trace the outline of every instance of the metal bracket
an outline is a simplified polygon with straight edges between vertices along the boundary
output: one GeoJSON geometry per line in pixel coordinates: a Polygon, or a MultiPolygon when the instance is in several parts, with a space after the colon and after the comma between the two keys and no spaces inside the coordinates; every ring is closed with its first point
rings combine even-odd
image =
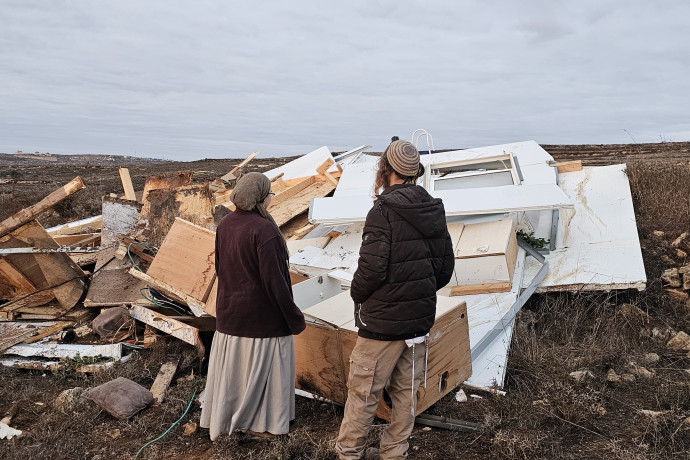
{"type": "Polygon", "coordinates": [[[514,319],[518,312],[536,290],[537,287],[545,277],[548,270],[548,263],[542,254],[522,240],[518,239],[518,245],[525,250],[527,254],[535,258],[542,266],[528,287],[523,290],[519,295],[517,299],[503,317],[499,320],[491,331],[483,337],[481,341],[471,350],[471,357],[472,361],[478,358],[481,353],[504,331],[505,325],[514,319]]]}
{"type": "Polygon", "coordinates": [[[472,432],[481,429],[482,425],[478,423],[468,422],[450,418],[422,413],[415,418],[415,423],[445,429],[459,431],[468,431],[472,432]]]}

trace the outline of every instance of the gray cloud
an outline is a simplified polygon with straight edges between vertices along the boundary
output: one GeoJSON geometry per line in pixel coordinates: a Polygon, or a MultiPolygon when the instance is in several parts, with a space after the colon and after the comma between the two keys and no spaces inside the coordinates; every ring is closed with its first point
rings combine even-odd
{"type": "Polygon", "coordinates": [[[5,0],[0,7],[5,26],[0,30],[0,101],[0,151],[35,150],[62,153],[118,153],[185,159],[238,156],[260,149],[263,155],[294,155],[322,145],[341,151],[367,142],[381,151],[392,134],[407,138],[415,128],[425,127],[433,134],[438,148],[468,147],[531,139],[546,143],[629,142],[628,130],[637,141],[690,140],[688,118],[690,56],[685,49],[690,37],[686,23],[690,7],[682,0],[652,3],[608,1],[552,2],[541,0],[526,2],[432,1],[415,3],[354,1],[331,4],[301,0],[292,2],[73,1],[51,2],[5,0]]]}

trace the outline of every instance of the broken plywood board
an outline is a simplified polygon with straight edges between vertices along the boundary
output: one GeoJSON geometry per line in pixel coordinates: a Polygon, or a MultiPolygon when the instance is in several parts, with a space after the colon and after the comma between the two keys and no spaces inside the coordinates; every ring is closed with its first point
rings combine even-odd
{"type": "Polygon", "coordinates": [[[5,235],[23,225],[35,219],[41,213],[51,208],[71,195],[85,187],[81,177],[78,176],[61,188],[56,190],[37,203],[22,210],[0,223],[0,237],[5,235]]]}
{"type": "Polygon", "coordinates": [[[309,210],[312,199],[324,197],[330,193],[335,189],[335,185],[329,181],[316,181],[289,199],[271,207],[269,211],[279,227],[285,224],[293,218],[309,210]]]}
{"type": "Polygon", "coordinates": [[[319,238],[308,238],[297,240],[291,240],[287,241],[287,245],[290,257],[291,256],[296,253],[300,250],[308,246],[324,249],[323,248],[327,245],[331,238],[329,237],[321,237],[319,238]]]}
{"type": "Polygon", "coordinates": [[[200,303],[205,302],[208,297],[215,278],[215,232],[202,228],[184,220],[177,218],[169,231],[148,270],[147,275],[168,285],[174,286],[180,291],[195,299],[200,303]]]}
{"type": "Polygon", "coordinates": [[[151,246],[159,247],[170,229],[176,218],[179,217],[203,228],[215,229],[213,214],[212,199],[213,194],[210,190],[208,183],[204,183],[170,189],[153,190],[149,193],[147,201],[144,205],[138,222],[130,236],[140,241],[144,241],[151,246]]]}
{"type": "MultiPolygon", "coordinates": [[[[357,338],[357,330],[354,324],[354,307],[348,290],[304,311],[309,318],[319,318],[323,324],[309,320],[306,331],[295,337],[296,359],[296,387],[343,404],[347,393],[346,383],[349,370],[349,357],[357,338]]],[[[427,387],[420,385],[417,414],[421,413],[455,388],[472,374],[466,305],[462,300],[439,296],[438,300],[436,320],[429,337],[428,376],[427,387]]],[[[390,409],[381,397],[377,413],[380,418],[390,419],[390,409]]]]}
{"type": "MultiPolygon", "coordinates": [[[[586,167],[582,170],[559,175],[560,186],[575,204],[575,212],[562,212],[559,220],[555,250],[546,255],[550,270],[536,292],[629,289],[643,290],[646,285],[646,275],[641,250],[629,182],[625,172],[625,164],[598,167],[586,167]]],[[[528,260],[528,278],[533,276],[540,268],[536,262],[528,260]]]]}
{"type": "MultiPolygon", "coordinates": [[[[221,180],[228,182],[236,179],[236,174],[255,157],[260,153],[256,151],[252,153],[245,159],[236,166],[228,173],[221,177],[221,180]]],[[[268,176],[271,177],[273,176],[268,176]]]]}
{"type": "Polygon", "coordinates": [[[0,354],[2,354],[8,349],[15,345],[25,341],[27,339],[37,334],[38,330],[33,327],[16,327],[4,326],[0,328],[0,354]]]}
{"type": "MultiPolygon", "coordinates": [[[[41,254],[19,254],[11,256],[7,256],[7,260],[16,268],[39,290],[49,289],[65,310],[72,308],[80,299],[85,287],[83,279],[86,274],[64,253],[43,253],[41,254]]],[[[34,247],[39,248],[58,248],[57,244],[37,221],[31,221],[15,230],[10,234],[0,239],[0,248],[34,247]]]]}
{"type": "MultiPolygon", "coordinates": [[[[433,197],[442,199],[447,217],[484,214],[500,214],[510,212],[551,209],[573,209],[573,203],[556,184],[541,184],[534,185],[506,186],[476,189],[444,190],[429,192],[433,197]]],[[[311,223],[321,223],[329,225],[338,225],[348,223],[363,222],[373,203],[373,198],[369,196],[342,196],[327,198],[314,198],[309,211],[309,218],[311,223]]]]}

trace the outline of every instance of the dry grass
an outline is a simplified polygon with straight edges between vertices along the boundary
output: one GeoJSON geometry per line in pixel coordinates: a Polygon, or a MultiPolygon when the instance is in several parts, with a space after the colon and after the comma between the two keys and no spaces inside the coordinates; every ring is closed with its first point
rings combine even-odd
{"type": "MultiPolygon", "coordinates": [[[[666,349],[667,332],[690,330],[690,319],[686,304],[668,298],[658,277],[664,269],[686,263],[676,250],[690,251],[687,242],[674,249],[670,244],[681,232],[690,230],[690,172],[686,163],[670,164],[647,162],[629,164],[628,169],[649,282],[646,292],[552,294],[533,297],[518,315],[509,356],[505,396],[482,394],[483,398],[457,404],[452,393],[432,407],[429,412],[484,424],[479,432],[464,433],[416,427],[411,438],[410,459],[504,459],[658,459],[690,457],[690,427],[683,422],[690,413],[690,362],[685,353],[666,349]],[[650,379],[637,375],[634,381],[608,382],[605,376],[611,368],[618,374],[634,374],[640,365],[654,373],[650,379]],[[649,322],[644,316],[624,314],[622,304],[632,304],[649,315],[649,322]],[[578,382],[569,376],[570,371],[589,370],[593,376],[578,382]],[[646,353],[658,353],[658,363],[646,363],[646,353]],[[641,410],[664,412],[655,417],[643,414],[641,410]],[[656,229],[666,232],[661,237],[653,234],[656,229]]],[[[61,390],[77,386],[93,386],[121,374],[149,387],[166,355],[170,350],[186,355],[177,377],[188,375],[196,362],[184,345],[171,340],[166,347],[159,347],[116,369],[87,379],[71,376],[60,379],[35,373],[0,369],[0,409],[4,409],[17,399],[24,402],[15,423],[27,432],[20,439],[0,442],[0,458],[132,458],[141,445],[159,435],[179,417],[194,389],[203,385],[202,380],[174,383],[164,404],[147,410],[126,422],[118,421],[87,404],[66,415],[51,409],[52,401],[61,390]],[[118,428],[121,436],[112,440],[109,433],[118,428]]],[[[342,417],[342,408],[314,401],[297,398],[297,417],[289,436],[275,443],[251,441],[238,435],[222,437],[212,444],[204,430],[185,438],[179,426],[144,452],[143,458],[334,459],[333,445],[342,417]]],[[[368,441],[375,446],[382,427],[376,425],[368,441]]],[[[184,421],[198,421],[200,412],[196,405],[184,421]]]]}

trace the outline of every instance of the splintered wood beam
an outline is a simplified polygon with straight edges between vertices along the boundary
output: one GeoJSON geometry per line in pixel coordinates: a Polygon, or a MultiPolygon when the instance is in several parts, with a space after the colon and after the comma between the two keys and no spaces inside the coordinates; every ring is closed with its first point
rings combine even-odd
{"type": "Polygon", "coordinates": [[[136,201],[136,197],[135,193],[128,168],[120,168],[119,171],[125,195],[125,199],[129,200],[136,201]]]}
{"type": "Polygon", "coordinates": [[[86,186],[79,176],[74,179],[62,187],[54,191],[37,203],[22,210],[0,223],[0,238],[19,227],[35,219],[41,213],[51,208],[71,195],[86,186]]]}
{"type": "Polygon", "coordinates": [[[157,404],[163,402],[167,390],[175,374],[180,360],[179,356],[168,356],[166,360],[161,367],[153,384],[150,390],[157,404]]]}
{"type": "Polygon", "coordinates": [[[228,182],[235,179],[235,174],[243,167],[247,164],[255,157],[259,154],[259,151],[254,151],[256,152],[251,153],[248,157],[235,167],[227,174],[221,177],[221,180],[228,182]]]}

